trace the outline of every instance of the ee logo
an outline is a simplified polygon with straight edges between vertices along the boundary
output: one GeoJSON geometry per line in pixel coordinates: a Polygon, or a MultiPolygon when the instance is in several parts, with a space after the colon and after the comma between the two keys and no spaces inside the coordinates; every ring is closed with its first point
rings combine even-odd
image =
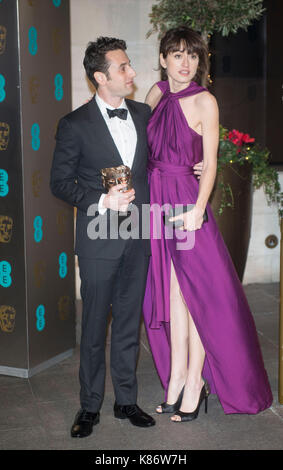
{"type": "Polygon", "coordinates": [[[41,241],[43,236],[42,225],[43,224],[42,217],[40,216],[36,216],[33,223],[34,231],[34,239],[37,243],[41,241]]]}
{"type": "Polygon", "coordinates": [[[59,275],[61,278],[65,278],[67,274],[67,254],[64,252],[62,252],[59,256],[59,275]]]}
{"type": "Polygon", "coordinates": [[[63,78],[61,74],[57,74],[54,79],[55,90],[54,92],[56,100],[58,101],[62,100],[64,92],[63,91],[63,78]]]}
{"type": "Polygon", "coordinates": [[[60,7],[61,3],[61,0],[53,0],[53,3],[55,7],[60,7]]]}
{"type": "Polygon", "coordinates": [[[0,197],[4,197],[8,194],[9,190],[8,181],[8,174],[4,169],[0,169],[0,197]]]}
{"type": "Polygon", "coordinates": [[[37,39],[37,31],[35,27],[31,27],[28,32],[29,44],[29,51],[31,55],[36,55],[38,50],[37,39]]]}
{"type": "Polygon", "coordinates": [[[36,151],[40,148],[40,126],[36,123],[35,122],[32,126],[31,130],[32,142],[31,140],[33,150],[36,151]]]}
{"type": "Polygon", "coordinates": [[[6,84],[4,76],[1,73],[0,75],[0,102],[3,102],[5,100],[6,96],[5,87],[5,82],[6,84]]]}
{"type": "Polygon", "coordinates": [[[0,264],[0,285],[5,288],[10,287],[11,283],[12,283],[11,272],[11,266],[9,262],[5,261],[1,261],[0,264]]]}
{"type": "Polygon", "coordinates": [[[45,316],[44,318],[45,312],[45,308],[42,304],[38,306],[36,310],[36,327],[38,331],[42,331],[44,329],[45,325],[45,316]]]}

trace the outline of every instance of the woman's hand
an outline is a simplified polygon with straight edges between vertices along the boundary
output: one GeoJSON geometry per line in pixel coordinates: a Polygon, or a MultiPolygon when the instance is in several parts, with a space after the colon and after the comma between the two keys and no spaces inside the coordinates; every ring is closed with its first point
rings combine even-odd
{"type": "Polygon", "coordinates": [[[177,228],[181,230],[194,231],[199,229],[202,227],[203,221],[204,210],[196,206],[194,206],[194,208],[190,211],[171,218],[168,220],[171,222],[182,219],[183,221],[183,226],[177,228]]]}
{"type": "Polygon", "coordinates": [[[196,178],[200,179],[202,173],[203,167],[203,160],[199,162],[194,165],[193,168],[194,174],[198,177],[196,178]]]}

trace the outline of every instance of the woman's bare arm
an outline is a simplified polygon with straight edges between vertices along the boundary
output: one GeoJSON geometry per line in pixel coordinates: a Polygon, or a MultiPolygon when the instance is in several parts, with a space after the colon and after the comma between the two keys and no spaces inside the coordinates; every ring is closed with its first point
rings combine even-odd
{"type": "Polygon", "coordinates": [[[160,89],[157,84],[154,84],[151,88],[147,94],[144,102],[150,106],[152,110],[156,107],[161,98],[162,94],[161,90],[160,89]]]}
{"type": "Polygon", "coordinates": [[[219,140],[219,112],[217,102],[214,96],[209,93],[203,93],[199,100],[200,119],[202,124],[203,146],[203,168],[200,179],[198,197],[195,205],[204,211],[214,185],[217,167],[217,155],[219,140]]]}
{"type": "Polygon", "coordinates": [[[196,230],[201,228],[203,221],[203,215],[210,195],[214,185],[217,167],[217,154],[219,138],[219,114],[217,102],[213,95],[208,92],[199,94],[196,105],[197,113],[202,127],[203,149],[203,168],[201,174],[197,201],[193,210],[171,219],[172,220],[183,219],[184,225],[181,229],[190,230],[196,230]]]}

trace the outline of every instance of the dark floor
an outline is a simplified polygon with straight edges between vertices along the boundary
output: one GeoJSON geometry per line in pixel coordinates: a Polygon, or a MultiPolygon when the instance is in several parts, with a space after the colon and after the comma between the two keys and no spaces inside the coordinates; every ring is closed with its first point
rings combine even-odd
{"type": "MultiPolygon", "coordinates": [[[[274,402],[271,408],[257,415],[225,415],[219,402],[215,395],[209,397],[208,415],[201,409],[198,419],[190,423],[175,424],[170,422],[168,415],[158,416],[155,412],[155,405],[163,401],[163,392],[153,364],[144,329],[141,333],[141,349],[138,367],[139,393],[139,405],[156,418],[157,425],[149,429],[134,428],[127,420],[118,420],[113,417],[112,409],[114,399],[108,366],[105,398],[101,413],[101,422],[95,427],[92,435],[84,439],[74,439],[70,437],[70,428],[79,405],[79,386],[78,381],[79,351],[78,346],[72,357],[28,379],[0,376],[0,449],[48,449],[137,450],[169,450],[227,449],[236,450],[283,449],[283,406],[278,403],[278,326],[279,304],[279,284],[252,284],[245,287],[249,303],[254,314],[265,363],[274,395],[274,402]]],[[[107,356],[109,364],[109,339],[107,345],[107,356]]],[[[80,318],[80,303],[78,303],[78,318],[80,318]]]]}

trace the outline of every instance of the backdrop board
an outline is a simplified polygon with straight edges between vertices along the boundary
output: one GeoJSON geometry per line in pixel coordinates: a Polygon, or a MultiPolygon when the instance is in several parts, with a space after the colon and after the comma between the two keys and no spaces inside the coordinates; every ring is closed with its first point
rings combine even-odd
{"type": "Polygon", "coordinates": [[[53,196],[50,191],[49,182],[57,124],[60,117],[71,111],[70,35],[69,0],[0,0],[0,374],[28,377],[70,355],[75,347],[75,293],[73,208],[53,196]]]}

